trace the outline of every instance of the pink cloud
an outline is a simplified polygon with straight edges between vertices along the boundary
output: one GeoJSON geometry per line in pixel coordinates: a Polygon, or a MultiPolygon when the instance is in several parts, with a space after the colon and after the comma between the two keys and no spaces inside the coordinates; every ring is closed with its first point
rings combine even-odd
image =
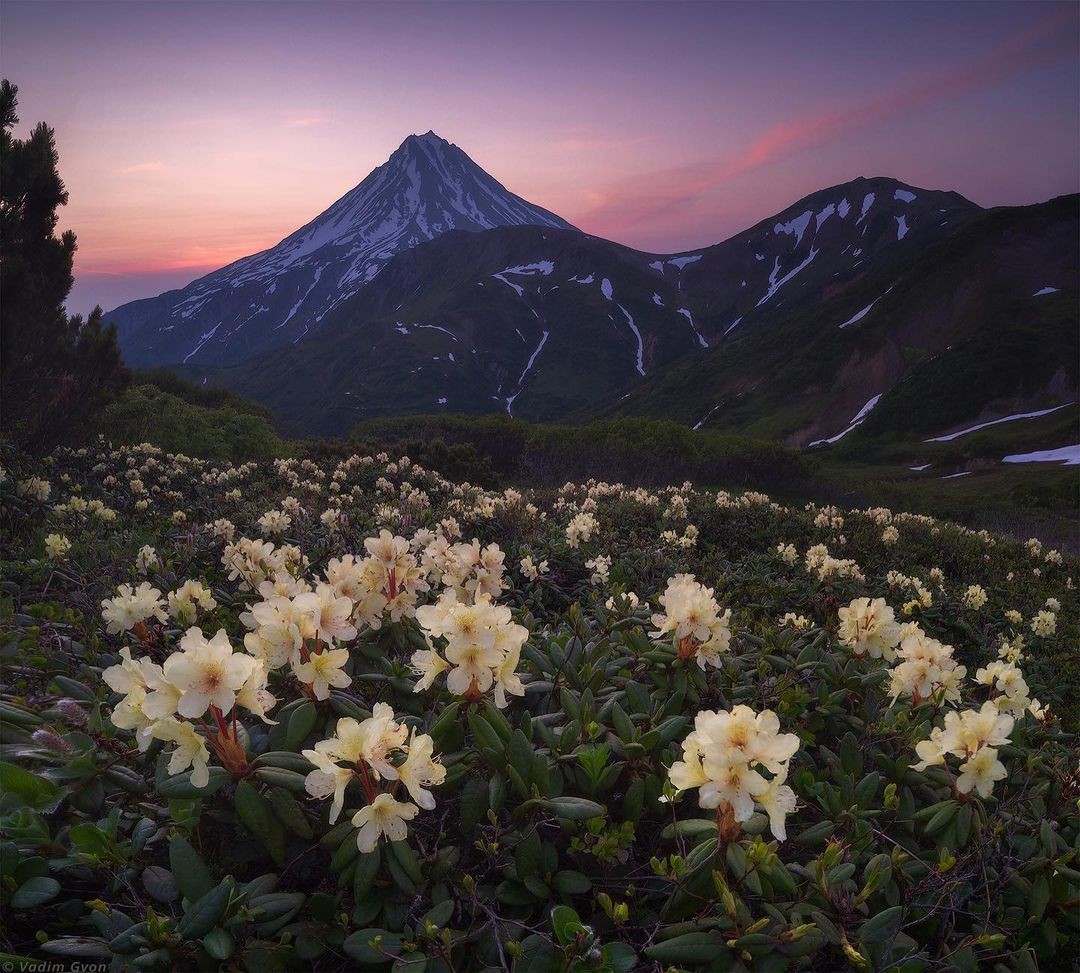
{"type": "Polygon", "coordinates": [[[979,58],[882,92],[865,101],[837,107],[827,107],[812,115],[783,121],[768,128],[740,151],[696,164],[668,169],[586,194],[592,206],[573,221],[609,235],[624,233],[646,220],[675,215],[674,211],[687,207],[707,191],[721,187],[734,178],[795,155],[807,149],[857,131],[991,85],[1033,67],[1075,54],[1074,39],[1069,30],[1076,17],[1071,10],[1039,18],[1032,26],[1016,34],[979,58]],[[650,192],[641,192],[642,185],[651,187],[650,192]]]}

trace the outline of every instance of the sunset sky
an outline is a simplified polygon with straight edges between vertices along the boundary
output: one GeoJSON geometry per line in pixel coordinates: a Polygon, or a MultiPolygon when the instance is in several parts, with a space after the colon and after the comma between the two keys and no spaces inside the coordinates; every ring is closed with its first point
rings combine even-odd
{"type": "Polygon", "coordinates": [[[1080,6],[1073,3],[397,3],[48,3],[5,0],[0,8],[0,49],[4,75],[19,85],[20,136],[41,119],[55,128],[70,201],[60,222],[80,239],[72,311],[149,296],[280,241],[356,184],[409,134],[432,130],[458,145],[508,188],[590,232],[647,250],[675,251],[716,243],[817,189],[863,175],[890,175],[917,186],[958,191],[981,205],[1031,203],[1079,189],[1080,6]]]}

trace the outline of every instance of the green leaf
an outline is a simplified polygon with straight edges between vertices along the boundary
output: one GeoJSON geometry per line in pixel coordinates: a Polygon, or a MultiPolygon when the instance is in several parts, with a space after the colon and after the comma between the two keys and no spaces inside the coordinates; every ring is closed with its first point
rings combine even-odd
{"type": "Polygon", "coordinates": [[[31,773],[23,768],[16,765],[4,762],[0,764],[0,805],[6,812],[23,806],[38,809],[44,808],[57,801],[57,786],[47,779],[31,773]]]}
{"type": "Polygon", "coordinates": [[[632,722],[624,710],[615,702],[612,707],[611,714],[612,724],[620,740],[626,743],[631,742],[634,737],[634,727],[632,722]]]}
{"type": "Polygon", "coordinates": [[[876,794],[881,778],[881,774],[875,771],[867,775],[860,780],[855,789],[856,802],[862,807],[871,807],[871,801],[876,794]]]}
{"type": "Polygon", "coordinates": [[[317,712],[313,702],[307,700],[290,715],[285,736],[285,743],[286,749],[295,751],[299,748],[314,728],[317,718],[317,712]]]}
{"type": "Polygon", "coordinates": [[[412,882],[418,885],[422,882],[422,874],[421,865],[414,850],[407,840],[389,842],[389,846],[395,859],[412,882]]]}
{"type": "Polygon", "coordinates": [[[531,876],[539,875],[543,859],[543,852],[540,838],[535,829],[531,827],[526,835],[518,843],[515,855],[515,860],[518,879],[523,881],[531,876]]]}
{"type": "Polygon", "coordinates": [[[895,906],[884,910],[868,920],[859,930],[859,938],[862,943],[875,943],[882,942],[894,935],[899,929],[902,921],[904,906],[895,906]]]}
{"type": "Polygon", "coordinates": [[[266,767],[273,767],[292,771],[305,776],[315,768],[308,759],[301,754],[287,751],[269,751],[255,758],[254,763],[257,768],[266,767]]]}
{"type": "Polygon", "coordinates": [[[161,866],[148,866],[143,872],[141,877],[144,888],[156,900],[163,903],[170,903],[181,897],[177,881],[169,870],[161,866]]]}
{"type": "Polygon", "coordinates": [[[342,947],[346,954],[356,961],[366,964],[376,964],[388,962],[392,958],[386,954],[399,955],[402,948],[402,936],[381,928],[366,928],[353,934],[343,941],[342,947]],[[379,940],[376,946],[368,945],[374,940],[379,940]]]}
{"type": "Polygon", "coordinates": [[[202,788],[197,787],[192,784],[190,771],[166,778],[155,785],[159,795],[167,800],[178,799],[204,798],[212,795],[222,788],[231,778],[228,772],[223,767],[210,766],[209,771],[209,779],[207,785],[202,788]]]}
{"type": "Polygon", "coordinates": [[[303,774],[291,770],[274,767],[261,767],[255,770],[255,776],[269,784],[296,793],[306,793],[306,780],[303,774]]]}
{"type": "Polygon", "coordinates": [[[959,811],[959,805],[954,801],[947,801],[945,806],[940,808],[927,823],[924,830],[927,835],[933,835],[945,829],[953,820],[959,811]]]}
{"type": "Polygon", "coordinates": [[[457,725],[457,719],[460,708],[460,703],[455,701],[443,709],[438,718],[429,730],[429,734],[433,739],[439,750],[444,739],[451,729],[457,725]]]}
{"type": "Polygon", "coordinates": [[[13,894],[10,901],[11,907],[17,909],[25,909],[37,907],[55,898],[61,892],[61,885],[57,880],[50,877],[34,877],[23,883],[13,894]]]}
{"type": "MultiPolygon", "coordinates": [[[[531,775],[534,751],[530,742],[521,729],[515,729],[510,741],[508,755],[510,767],[518,773],[523,783],[529,780],[531,775]]],[[[528,796],[528,790],[522,796],[528,796]]]]}
{"type": "MultiPolygon", "coordinates": [[[[99,939],[84,937],[63,937],[50,940],[40,946],[40,950],[54,955],[105,958],[113,957],[114,953],[108,944],[99,939]]],[[[31,969],[35,964],[34,960],[19,958],[13,969],[31,969]],[[19,963],[25,963],[30,965],[24,967],[19,963]]],[[[12,963],[11,954],[0,954],[0,958],[12,963]]]]}
{"type": "Polygon", "coordinates": [[[810,845],[823,843],[835,830],[835,824],[831,821],[827,820],[819,823],[794,836],[792,840],[796,843],[810,845]]]}
{"type": "Polygon", "coordinates": [[[723,938],[715,932],[690,932],[655,944],[644,950],[645,956],[664,965],[673,964],[684,964],[688,965],[709,964],[712,969],[725,969],[725,959],[728,955],[723,938]]]}
{"type": "Polygon", "coordinates": [[[557,964],[554,950],[547,940],[539,935],[534,934],[525,938],[522,942],[521,956],[514,965],[514,973],[548,973],[559,968],[557,964]]]}
{"type": "Polygon", "coordinates": [[[580,872],[571,870],[564,870],[556,873],[553,877],[553,886],[559,893],[567,895],[577,895],[587,893],[592,887],[592,882],[587,876],[580,872]]]}
{"type": "Polygon", "coordinates": [[[230,931],[220,928],[215,928],[203,937],[203,946],[207,953],[214,959],[220,961],[228,960],[233,954],[235,950],[235,941],[230,931]]]}
{"type": "Polygon", "coordinates": [[[552,928],[560,945],[566,946],[574,940],[577,936],[585,931],[582,923],[576,911],[569,906],[561,905],[554,908],[551,915],[552,928]]]}
{"type": "Polygon", "coordinates": [[[300,803],[286,790],[279,787],[272,787],[267,796],[272,807],[279,819],[288,829],[301,838],[309,839],[313,838],[313,831],[300,803]]]}
{"type": "Polygon", "coordinates": [[[512,733],[512,729],[509,723],[497,707],[488,700],[483,701],[483,717],[486,721],[498,735],[504,746],[510,744],[512,733]]]}
{"type": "Polygon", "coordinates": [[[468,723],[479,748],[487,748],[500,755],[505,754],[505,746],[500,736],[485,718],[476,712],[470,712],[468,716],[468,723]]]}
{"type": "Polygon", "coordinates": [[[279,863],[283,862],[285,854],[285,833],[284,828],[267,800],[245,779],[237,785],[234,801],[234,805],[239,816],[247,828],[265,847],[274,861],[279,863]]]}
{"type": "Polygon", "coordinates": [[[229,882],[223,882],[206,893],[188,907],[177,927],[177,932],[184,940],[198,940],[205,936],[217,923],[224,914],[230,898],[231,888],[229,882]]]}
{"type": "Polygon", "coordinates": [[[665,839],[670,839],[676,837],[697,837],[704,834],[714,834],[717,830],[717,823],[715,818],[707,819],[691,819],[674,822],[663,829],[661,837],[665,839]]]}
{"type": "Polygon", "coordinates": [[[183,896],[191,901],[195,901],[214,887],[214,882],[206,866],[196,851],[184,837],[178,836],[170,840],[169,847],[170,866],[174,878],[183,896]]]}
{"type": "Polygon", "coordinates": [[[357,857],[353,881],[353,894],[354,900],[362,900],[370,891],[379,872],[381,861],[381,848],[377,845],[373,852],[361,854],[357,857]]]}
{"type": "Polygon", "coordinates": [[[630,783],[626,791],[623,802],[623,815],[624,819],[638,824],[644,809],[645,781],[641,778],[637,778],[630,783]]]}
{"type": "Polygon", "coordinates": [[[488,808],[488,782],[481,776],[473,776],[468,779],[463,787],[460,799],[459,822],[461,833],[465,835],[470,834],[476,827],[484,816],[488,808]]]}
{"type": "Polygon", "coordinates": [[[434,925],[441,928],[446,926],[451,921],[454,911],[454,901],[451,899],[447,899],[432,908],[420,921],[418,928],[422,930],[427,922],[431,922],[434,925]]]}
{"type": "Polygon", "coordinates": [[[606,945],[603,949],[603,956],[613,973],[630,973],[637,967],[637,955],[631,946],[620,941],[606,945]]]}
{"type": "Polygon", "coordinates": [[[71,678],[61,675],[54,676],[54,681],[63,693],[77,700],[85,702],[97,702],[97,695],[83,683],[71,678]]]}
{"type": "Polygon", "coordinates": [[[1033,882],[1031,892],[1028,898],[1027,907],[1030,922],[1040,922],[1050,900],[1050,887],[1045,873],[1033,882]]]}
{"type": "Polygon", "coordinates": [[[544,809],[555,814],[561,818],[573,821],[583,821],[604,815],[604,808],[595,802],[577,797],[565,796],[548,799],[536,799],[525,802],[519,807],[523,809],[538,805],[544,809]]]}

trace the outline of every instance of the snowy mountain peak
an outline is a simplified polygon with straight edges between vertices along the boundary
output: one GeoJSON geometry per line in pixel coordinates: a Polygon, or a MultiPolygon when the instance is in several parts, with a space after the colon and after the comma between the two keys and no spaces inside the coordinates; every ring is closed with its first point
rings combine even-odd
{"type": "Polygon", "coordinates": [[[329,313],[372,281],[394,255],[452,230],[481,231],[503,226],[532,225],[573,230],[564,219],[515,195],[475,163],[463,150],[430,131],[407,137],[389,159],[317,217],[268,250],[243,259],[190,284],[187,288],[116,309],[111,316],[118,322],[125,356],[130,363],[231,363],[271,347],[301,340],[318,327],[329,313]]]}

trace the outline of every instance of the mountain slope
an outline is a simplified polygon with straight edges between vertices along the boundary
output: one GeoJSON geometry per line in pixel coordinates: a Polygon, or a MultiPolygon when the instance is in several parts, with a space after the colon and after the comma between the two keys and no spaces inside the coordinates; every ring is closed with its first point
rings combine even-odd
{"type": "Polygon", "coordinates": [[[358,420],[374,416],[442,410],[464,412],[504,411],[529,420],[552,420],[591,405],[680,358],[694,356],[785,319],[796,308],[817,304],[874,267],[930,245],[979,209],[957,195],[912,189],[892,179],[862,179],[818,193],[722,244],[693,253],[665,256],[641,253],[585,234],[534,227],[509,227],[478,234],[451,233],[395,257],[364,290],[335,309],[320,332],[295,347],[261,356],[227,370],[188,368],[190,377],[222,382],[271,406],[291,430],[341,433],[358,420]]]}
{"type": "Polygon", "coordinates": [[[622,396],[579,414],[579,418],[637,415],[671,418],[698,427],[736,430],[798,446],[813,444],[832,450],[865,450],[871,441],[920,442],[979,422],[1076,401],[1080,341],[1077,324],[1080,198],[1071,195],[1034,206],[987,210],[969,218],[941,241],[876,264],[816,304],[805,305],[771,327],[754,330],[716,350],[658,371],[622,396]]]}
{"type": "Polygon", "coordinates": [[[461,149],[431,133],[409,136],[386,162],[320,215],[269,250],[241,260],[196,281],[185,288],[122,306],[107,316],[117,323],[126,362],[138,366],[192,362],[211,364],[236,362],[272,347],[291,344],[316,331],[329,313],[376,277],[394,255],[452,230],[478,231],[523,223],[571,230],[567,221],[514,195],[473,162],[461,149]]]}

